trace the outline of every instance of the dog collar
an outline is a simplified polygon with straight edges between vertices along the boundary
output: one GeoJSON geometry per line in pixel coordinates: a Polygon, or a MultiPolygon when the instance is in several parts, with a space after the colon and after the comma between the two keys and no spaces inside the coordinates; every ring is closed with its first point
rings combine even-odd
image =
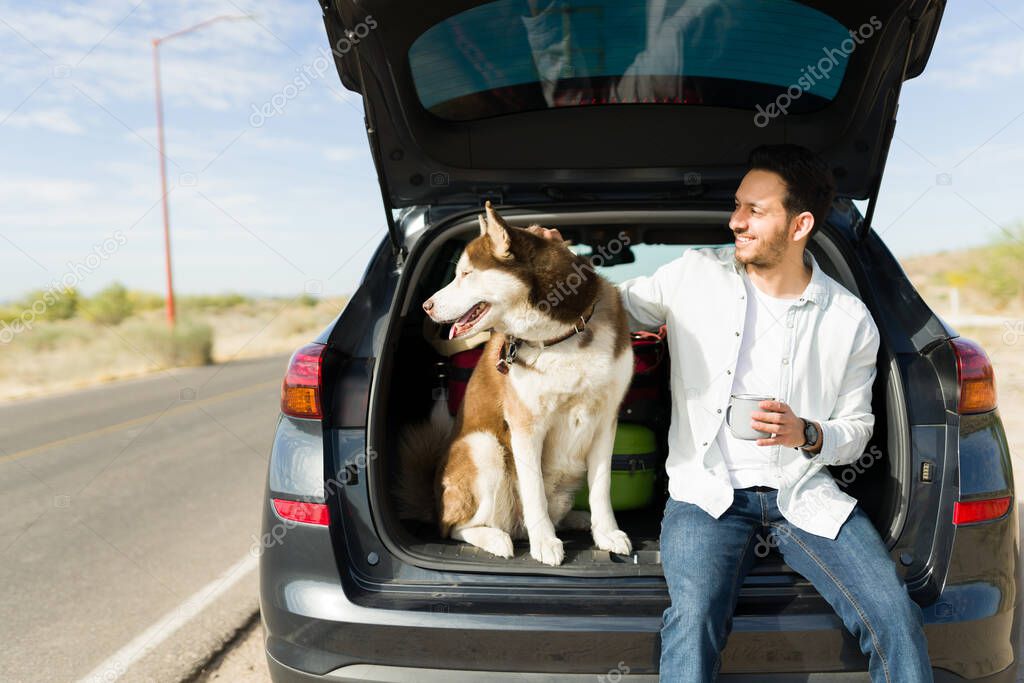
{"type": "Polygon", "coordinates": [[[500,351],[500,358],[496,365],[498,371],[504,374],[508,374],[510,368],[517,358],[519,345],[533,346],[542,349],[555,345],[583,332],[596,309],[597,299],[590,306],[590,312],[585,316],[579,316],[579,322],[574,322],[571,331],[557,338],[535,342],[507,335],[500,351]]]}

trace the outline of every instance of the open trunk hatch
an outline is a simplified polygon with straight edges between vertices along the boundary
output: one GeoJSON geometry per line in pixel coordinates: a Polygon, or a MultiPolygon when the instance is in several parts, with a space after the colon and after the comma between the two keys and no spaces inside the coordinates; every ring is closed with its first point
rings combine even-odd
{"type": "Polygon", "coordinates": [[[500,203],[582,199],[653,198],[700,194],[716,187],[731,192],[742,175],[750,148],[765,142],[798,142],[818,152],[832,165],[841,195],[864,199],[876,192],[893,130],[901,83],[924,70],[946,0],[867,0],[857,3],[823,0],[762,2],[758,0],[515,0],[430,2],[415,7],[395,0],[323,0],[327,30],[344,86],[364,94],[370,138],[388,207],[448,203],[478,204],[482,196],[497,197],[500,203]]]}

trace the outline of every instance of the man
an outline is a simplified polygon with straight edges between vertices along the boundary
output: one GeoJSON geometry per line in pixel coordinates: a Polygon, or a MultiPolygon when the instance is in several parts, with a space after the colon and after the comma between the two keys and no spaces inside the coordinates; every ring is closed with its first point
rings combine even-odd
{"type": "Polygon", "coordinates": [[[760,546],[776,545],[789,566],[808,579],[832,606],[869,657],[871,681],[907,683],[932,680],[921,610],[911,599],[876,529],[855,499],[840,491],[825,466],[853,463],[861,456],[872,431],[871,397],[879,343],[878,330],[863,303],[820,269],[805,245],[826,217],[836,189],[828,166],[809,150],[791,144],[757,147],[737,192],[729,224],[736,245],[691,249],[650,275],[628,280],[619,286],[634,328],[653,329],[667,322],[671,358],[680,370],[672,375],[672,412],[667,463],[670,494],[661,524],[661,557],[672,603],[662,616],[661,681],[711,682],[718,674],[739,591],[760,546]],[[735,438],[725,419],[733,393],[769,396],[751,416],[750,427],[765,434],[754,442],[735,438]]]}

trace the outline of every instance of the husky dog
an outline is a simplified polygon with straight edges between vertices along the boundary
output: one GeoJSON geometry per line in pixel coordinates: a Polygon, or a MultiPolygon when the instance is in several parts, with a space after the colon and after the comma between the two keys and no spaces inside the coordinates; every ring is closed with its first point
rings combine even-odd
{"type": "Polygon", "coordinates": [[[465,398],[451,426],[446,411],[436,411],[430,422],[405,429],[400,436],[399,516],[437,523],[441,536],[462,540],[503,558],[513,557],[513,539],[529,539],[531,557],[555,567],[565,559],[562,543],[554,528],[590,529],[597,548],[628,555],[632,548],[628,536],[618,528],[610,502],[610,473],[618,410],[632,377],[633,361],[628,319],[616,287],[595,273],[587,259],[528,230],[510,227],[487,202],[479,221],[481,234],[469,243],[458,262],[455,279],[422,304],[433,321],[451,324],[450,339],[488,329],[493,332],[468,383],[465,398]],[[569,509],[586,473],[591,515],[569,509]]]}

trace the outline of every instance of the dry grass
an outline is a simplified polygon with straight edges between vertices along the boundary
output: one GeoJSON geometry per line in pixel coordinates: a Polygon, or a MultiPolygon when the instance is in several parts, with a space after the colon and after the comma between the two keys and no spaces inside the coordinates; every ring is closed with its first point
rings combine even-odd
{"type": "Polygon", "coordinates": [[[142,375],[173,366],[216,362],[290,352],[313,338],[331,322],[348,299],[343,298],[317,300],[301,298],[294,300],[256,300],[199,302],[181,307],[178,340],[170,344],[163,311],[153,308],[136,313],[118,325],[104,325],[77,317],[64,320],[40,320],[0,347],[0,401],[49,394],[118,379],[142,375]],[[204,325],[212,330],[212,340],[205,339],[204,325]]]}
{"type": "Polygon", "coordinates": [[[1008,231],[1007,235],[990,245],[970,249],[942,252],[904,259],[901,263],[908,276],[930,305],[937,310],[948,310],[951,306],[951,295],[954,289],[958,291],[960,310],[975,315],[1011,315],[1024,309],[1024,228],[1016,228],[1008,231]]]}

